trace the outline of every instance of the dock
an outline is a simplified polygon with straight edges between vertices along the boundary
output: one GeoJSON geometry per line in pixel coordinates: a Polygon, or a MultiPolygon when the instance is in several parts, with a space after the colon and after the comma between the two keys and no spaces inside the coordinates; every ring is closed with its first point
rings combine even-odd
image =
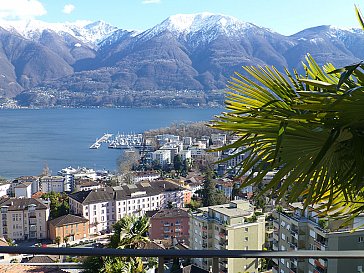
{"type": "Polygon", "coordinates": [[[103,136],[98,139],[96,139],[95,143],[94,143],[88,148],[93,149],[98,149],[101,145],[101,143],[104,143],[108,141],[113,135],[114,134],[109,134],[107,133],[103,135],[103,136]]]}

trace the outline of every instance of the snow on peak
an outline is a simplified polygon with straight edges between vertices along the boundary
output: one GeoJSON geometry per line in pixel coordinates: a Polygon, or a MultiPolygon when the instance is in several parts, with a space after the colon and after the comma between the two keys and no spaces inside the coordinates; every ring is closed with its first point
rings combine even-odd
{"type": "Polygon", "coordinates": [[[107,36],[111,35],[117,28],[110,25],[102,21],[93,22],[89,21],[80,20],[75,22],[57,23],[49,23],[37,20],[31,20],[23,21],[0,21],[0,26],[9,31],[16,32],[22,36],[27,39],[36,40],[40,38],[43,31],[47,30],[55,32],[60,35],[68,34],[76,38],[85,43],[96,45],[100,40],[102,40],[107,36]]]}
{"type": "Polygon", "coordinates": [[[218,29],[226,34],[230,35],[234,35],[236,32],[253,27],[252,24],[243,22],[233,17],[219,14],[204,12],[205,13],[189,14],[177,14],[169,17],[160,24],[156,26],[148,31],[148,36],[157,34],[167,30],[168,31],[181,35],[190,35],[194,33],[202,31],[205,32],[218,29]]]}
{"type": "Polygon", "coordinates": [[[246,28],[252,25],[241,21],[233,17],[205,12],[204,13],[192,14],[179,14],[171,16],[161,23],[159,27],[167,29],[171,31],[175,31],[185,33],[189,33],[198,31],[202,29],[209,29],[219,27],[223,29],[232,27],[237,28],[246,28]]]}
{"type": "Polygon", "coordinates": [[[198,40],[198,43],[211,41],[220,34],[223,34],[229,36],[234,36],[256,26],[252,24],[241,21],[233,17],[219,14],[204,12],[205,13],[189,14],[178,14],[169,17],[161,23],[141,34],[141,39],[146,40],[158,35],[163,32],[168,31],[174,34],[176,37],[184,39],[192,39],[192,37],[198,40]]]}

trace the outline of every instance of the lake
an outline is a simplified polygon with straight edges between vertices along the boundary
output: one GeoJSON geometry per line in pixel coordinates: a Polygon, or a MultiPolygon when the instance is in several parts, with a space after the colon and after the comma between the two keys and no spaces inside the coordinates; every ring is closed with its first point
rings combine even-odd
{"type": "Polygon", "coordinates": [[[207,121],[212,119],[214,115],[219,114],[223,109],[144,109],[123,108],[119,109],[42,109],[0,110],[0,176],[10,179],[25,175],[39,175],[46,163],[54,176],[60,169],[70,166],[74,167],[81,166],[97,169],[105,169],[113,171],[116,169],[116,161],[122,150],[108,149],[105,144],[98,149],[88,149],[91,144],[105,133],[141,133],[149,129],[165,127],[175,122],[190,121],[207,121]]]}

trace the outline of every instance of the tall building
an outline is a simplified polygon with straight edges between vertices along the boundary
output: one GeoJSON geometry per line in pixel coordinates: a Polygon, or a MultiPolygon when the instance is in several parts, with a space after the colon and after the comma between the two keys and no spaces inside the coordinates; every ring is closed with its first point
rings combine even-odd
{"type": "Polygon", "coordinates": [[[113,224],[126,215],[135,215],[139,216],[144,215],[146,211],[158,210],[166,207],[171,204],[177,207],[183,207],[185,198],[184,195],[185,189],[169,181],[155,181],[151,182],[144,182],[111,188],[110,187],[87,191],[77,192],[69,195],[70,210],[73,214],[77,214],[82,216],[89,220],[90,226],[90,234],[95,234],[102,231],[111,230],[113,224]]]}
{"type": "Polygon", "coordinates": [[[183,209],[175,208],[170,209],[164,209],[160,210],[156,213],[150,218],[150,224],[149,235],[150,239],[167,239],[176,238],[178,242],[182,241],[187,244],[189,240],[189,215],[187,211],[183,209]]]}
{"type": "Polygon", "coordinates": [[[68,185],[65,178],[61,176],[44,176],[40,178],[41,191],[46,193],[51,192],[61,193],[62,192],[69,191],[68,185]]]}
{"type": "MultiPolygon", "coordinates": [[[[320,211],[315,207],[311,207],[304,209],[302,203],[292,203],[287,210],[273,212],[274,220],[273,224],[274,228],[273,239],[273,250],[293,251],[302,250],[320,250],[324,251],[359,250],[364,250],[364,217],[357,218],[343,228],[340,228],[341,221],[320,218],[320,211]]],[[[360,272],[364,272],[364,264],[363,260],[332,259],[310,259],[306,260],[300,259],[282,259],[273,259],[275,265],[273,268],[273,273],[325,273],[351,272],[355,273],[360,272]]]]}
{"type": "Polygon", "coordinates": [[[49,217],[49,203],[45,201],[43,202],[33,198],[2,198],[0,201],[1,214],[0,229],[0,237],[10,238],[16,240],[39,239],[46,239],[48,236],[47,222],[49,217]]]}
{"type": "MultiPolygon", "coordinates": [[[[254,208],[247,200],[236,200],[226,204],[200,208],[199,210],[191,215],[190,222],[190,249],[205,249],[247,250],[262,250],[265,242],[265,216],[256,216],[254,208]]],[[[229,259],[220,259],[219,267],[220,272],[258,272],[260,265],[259,259],[231,258],[229,259]]],[[[195,258],[192,263],[208,271],[212,265],[211,259],[195,258]]]]}

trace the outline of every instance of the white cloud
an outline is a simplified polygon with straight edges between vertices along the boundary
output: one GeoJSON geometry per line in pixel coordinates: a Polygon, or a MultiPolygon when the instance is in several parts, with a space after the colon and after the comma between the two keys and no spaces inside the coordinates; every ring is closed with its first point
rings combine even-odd
{"type": "Polygon", "coordinates": [[[0,7],[0,18],[5,19],[26,19],[33,18],[38,16],[45,15],[47,12],[41,2],[37,0],[1,0],[0,7]]]}
{"type": "Polygon", "coordinates": [[[75,8],[75,6],[71,4],[66,4],[63,9],[63,13],[69,14],[72,13],[75,8]]]}
{"type": "Polygon", "coordinates": [[[143,0],[142,3],[145,4],[157,4],[161,2],[161,0],[143,0]]]}

